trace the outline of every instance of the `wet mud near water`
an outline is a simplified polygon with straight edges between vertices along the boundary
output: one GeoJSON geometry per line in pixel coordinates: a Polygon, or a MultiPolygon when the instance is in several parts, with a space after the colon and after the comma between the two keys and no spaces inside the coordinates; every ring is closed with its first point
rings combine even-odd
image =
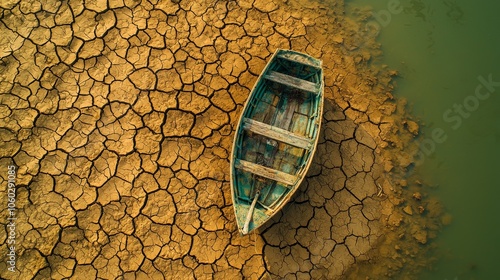
{"type": "MultiPolygon", "coordinates": [[[[31,1],[8,0],[0,3],[0,139],[1,186],[7,185],[7,165],[17,165],[16,230],[16,272],[8,271],[6,253],[1,256],[0,277],[8,279],[249,279],[339,279],[416,277],[418,271],[431,263],[426,254],[443,222],[440,204],[426,195],[426,186],[409,176],[419,127],[407,114],[405,101],[392,97],[394,72],[369,65],[371,58],[381,54],[374,38],[363,37],[360,24],[345,18],[342,0],[330,3],[263,1],[141,1],[44,1],[43,5],[31,1]],[[325,75],[325,111],[318,149],[307,178],[292,201],[258,233],[240,237],[236,227],[229,188],[229,157],[235,129],[244,103],[260,72],[276,48],[293,49],[323,59],[325,75]]],[[[0,231],[0,251],[7,252],[7,231],[0,231]]],[[[0,222],[6,229],[8,210],[2,207],[0,222]]],[[[6,188],[1,188],[1,198],[7,198],[6,188]]]]}

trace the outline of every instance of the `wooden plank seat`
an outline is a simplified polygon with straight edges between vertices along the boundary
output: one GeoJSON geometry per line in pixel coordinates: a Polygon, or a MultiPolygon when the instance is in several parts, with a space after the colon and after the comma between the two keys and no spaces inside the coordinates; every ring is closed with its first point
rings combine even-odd
{"type": "Polygon", "coordinates": [[[293,175],[277,170],[257,164],[255,163],[240,159],[235,159],[234,164],[235,168],[239,169],[255,174],[259,176],[279,182],[288,185],[292,186],[297,182],[298,178],[297,176],[293,175]]]}
{"type": "Polygon", "coordinates": [[[290,61],[304,65],[314,68],[318,70],[321,70],[321,66],[317,65],[313,63],[308,59],[298,54],[297,54],[283,53],[285,54],[281,54],[277,55],[277,57],[282,59],[290,61]]]}
{"type": "Polygon", "coordinates": [[[296,147],[304,149],[311,149],[313,145],[313,140],[304,136],[296,134],[284,129],[274,126],[269,125],[249,118],[244,118],[243,123],[243,128],[252,132],[296,147]]]}
{"type": "Polygon", "coordinates": [[[316,84],[312,82],[281,73],[274,71],[269,71],[269,73],[263,77],[265,78],[265,79],[291,87],[299,89],[308,92],[314,93],[318,93],[318,88],[316,84]]]}

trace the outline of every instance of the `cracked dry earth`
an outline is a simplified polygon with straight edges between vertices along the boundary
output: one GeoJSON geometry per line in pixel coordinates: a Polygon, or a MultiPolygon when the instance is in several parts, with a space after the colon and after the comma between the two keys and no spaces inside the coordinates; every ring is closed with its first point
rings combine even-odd
{"type": "MultiPolygon", "coordinates": [[[[319,279],[354,278],[362,274],[358,265],[378,264],[375,254],[389,257],[393,266],[378,265],[372,274],[384,277],[417,255],[427,238],[426,226],[413,221],[411,230],[400,225],[419,217],[403,213],[402,206],[417,207],[417,200],[406,203],[387,172],[409,166],[411,157],[404,150],[415,129],[406,122],[401,102],[395,102],[390,93],[392,72],[370,68],[368,62],[378,49],[362,50],[356,23],[344,19],[343,1],[331,2],[328,7],[315,2],[243,1],[89,0],[47,1],[3,0],[0,6],[0,134],[1,198],[6,201],[7,165],[17,165],[17,203],[16,272],[6,270],[7,232],[0,231],[1,250],[0,277],[8,279],[319,279]],[[276,48],[292,49],[308,53],[323,60],[325,73],[325,112],[320,142],[309,174],[292,202],[257,234],[240,237],[236,227],[229,188],[229,157],[235,128],[245,101],[259,74],[276,48]],[[393,250],[394,240],[413,245],[404,253],[393,250]],[[379,240],[387,232],[396,237],[385,242],[379,240]]],[[[3,207],[0,223],[6,229],[7,211],[3,207]]]]}

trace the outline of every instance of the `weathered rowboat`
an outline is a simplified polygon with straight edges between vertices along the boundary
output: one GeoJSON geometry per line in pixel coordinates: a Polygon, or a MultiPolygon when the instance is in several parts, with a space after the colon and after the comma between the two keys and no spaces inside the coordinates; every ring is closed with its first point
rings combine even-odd
{"type": "Polygon", "coordinates": [[[277,50],[259,77],[246,103],[236,131],[231,157],[231,187],[233,204],[238,227],[242,234],[246,234],[260,227],[283,207],[288,202],[303,180],[312,160],[316,147],[320,130],[323,106],[323,79],[322,62],[306,54],[288,50],[277,50]]]}

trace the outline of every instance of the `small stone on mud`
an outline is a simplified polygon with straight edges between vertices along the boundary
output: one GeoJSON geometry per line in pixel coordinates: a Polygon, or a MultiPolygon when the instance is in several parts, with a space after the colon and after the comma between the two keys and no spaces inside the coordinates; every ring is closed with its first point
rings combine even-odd
{"type": "Polygon", "coordinates": [[[406,120],[406,126],[409,132],[413,134],[414,135],[418,135],[419,131],[419,126],[416,122],[408,120],[407,122],[406,120]]]}
{"type": "Polygon", "coordinates": [[[390,76],[398,76],[399,74],[400,73],[396,70],[389,70],[388,73],[390,76]]]}
{"type": "Polygon", "coordinates": [[[411,206],[409,205],[407,205],[407,206],[403,208],[403,210],[406,214],[411,215],[413,214],[413,211],[411,206]]]}
{"type": "Polygon", "coordinates": [[[397,212],[395,212],[391,214],[388,220],[388,224],[394,226],[398,227],[402,221],[403,219],[402,215],[397,212]]]}
{"type": "Polygon", "coordinates": [[[416,200],[420,201],[422,198],[422,196],[420,192],[416,192],[413,194],[413,198],[416,200]]]}
{"type": "Polygon", "coordinates": [[[422,244],[426,244],[427,242],[427,231],[423,230],[419,230],[413,233],[413,237],[420,243],[422,244]]]}
{"type": "Polygon", "coordinates": [[[332,39],[332,41],[338,44],[342,44],[344,41],[343,37],[341,35],[337,34],[338,35],[334,35],[332,39]]]}

